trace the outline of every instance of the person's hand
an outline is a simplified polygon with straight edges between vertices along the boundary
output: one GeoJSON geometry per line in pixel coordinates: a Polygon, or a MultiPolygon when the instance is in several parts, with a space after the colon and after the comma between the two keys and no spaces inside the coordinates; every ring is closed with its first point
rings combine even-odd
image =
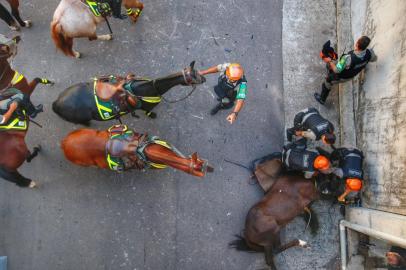
{"type": "Polygon", "coordinates": [[[398,266],[400,262],[400,255],[398,253],[394,252],[387,252],[386,255],[387,260],[389,265],[394,266],[398,266]]]}
{"type": "Polygon", "coordinates": [[[233,123],[236,119],[237,118],[237,114],[233,112],[233,114],[232,112],[229,116],[228,114],[227,120],[230,124],[234,124],[233,123]]]}
{"type": "Polygon", "coordinates": [[[332,61],[333,60],[329,57],[325,57],[323,58],[322,58],[325,63],[328,63],[332,61]]]}
{"type": "Polygon", "coordinates": [[[295,134],[297,136],[302,136],[303,132],[302,134],[302,131],[296,131],[295,134]]]}

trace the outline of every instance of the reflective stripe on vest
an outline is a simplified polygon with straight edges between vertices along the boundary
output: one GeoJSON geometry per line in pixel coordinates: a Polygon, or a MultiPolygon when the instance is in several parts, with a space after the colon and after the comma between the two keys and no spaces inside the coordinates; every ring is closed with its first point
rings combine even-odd
{"type": "Polygon", "coordinates": [[[331,128],[331,123],[327,120],[322,117],[318,112],[312,112],[307,114],[303,117],[302,124],[301,122],[303,130],[305,130],[311,129],[310,130],[316,135],[316,140],[320,139],[322,135],[328,133],[331,128]]]}
{"type": "Polygon", "coordinates": [[[97,2],[88,0],[86,0],[86,2],[93,14],[97,17],[101,16],[101,15],[98,9],[98,5],[97,2]]]}
{"type": "MultiPolygon", "coordinates": [[[[10,124],[0,126],[0,130],[27,130],[28,127],[27,120],[25,119],[22,120],[17,117],[15,119],[10,122],[8,123],[10,124]]],[[[24,115],[25,118],[26,114],[24,110],[22,112],[24,115]]]]}
{"type": "Polygon", "coordinates": [[[363,179],[362,164],[362,160],[363,162],[362,156],[357,153],[353,152],[351,152],[345,156],[342,161],[341,167],[343,172],[343,178],[345,179],[350,178],[354,178],[363,179]]]}
{"type": "Polygon", "coordinates": [[[11,81],[11,85],[15,85],[21,81],[24,77],[24,75],[19,73],[18,71],[15,71],[14,75],[11,81]]]}

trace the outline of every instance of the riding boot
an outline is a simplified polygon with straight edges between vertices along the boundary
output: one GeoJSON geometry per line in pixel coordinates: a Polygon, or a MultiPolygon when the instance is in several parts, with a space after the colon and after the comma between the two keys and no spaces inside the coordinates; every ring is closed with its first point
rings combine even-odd
{"type": "Polygon", "coordinates": [[[27,108],[27,113],[31,118],[35,118],[38,114],[39,113],[43,112],[43,105],[41,104],[37,105],[39,106],[34,106],[30,101],[27,105],[26,110],[27,108]]]}
{"type": "Polygon", "coordinates": [[[121,14],[121,4],[122,0],[112,0],[111,2],[112,6],[112,10],[113,16],[114,17],[122,20],[127,18],[127,16],[123,14],[121,14]]]}
{"type": "Polygon", "coordinates": [[[324,83],[322,85],[322,89],[321,94],[317,93],[314,94],[315,99],[322,105],[324,105],[329,94],[330,90],[330,89],[326,87],[324,83]]]}

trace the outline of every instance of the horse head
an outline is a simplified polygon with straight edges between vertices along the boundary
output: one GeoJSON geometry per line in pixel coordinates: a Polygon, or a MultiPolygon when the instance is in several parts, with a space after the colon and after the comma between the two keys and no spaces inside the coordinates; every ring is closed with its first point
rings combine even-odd
{"type": "Polygon", "coordinates": [[[189,173],[195,176],[202,177],[204,177],[206,173],[210,173],[214,171],[213,167],[212,167],[208,165],[208,161],[199,158],[197,153],[196,152],[191,155],[191,156],[189,173]]]}
{"type": "Polygon", "coordinates": [[[17,53],[17,45],[21,39],[20,36],[15,36],[15,37],[10,39],[0,34],[0,58],[7,58],[14,57],[17,53]]]}
{"type": "Polygon", "coordinates": [[[198,69],[197,71],[194,67],[195,65],[195,61],[192,61],[189,67],[185,68],[183,71],[185,81],[185,85],[194,85],[201,84],[205,82],[206,82],[206,78],[202,75],[199,74],[198,69]]]}

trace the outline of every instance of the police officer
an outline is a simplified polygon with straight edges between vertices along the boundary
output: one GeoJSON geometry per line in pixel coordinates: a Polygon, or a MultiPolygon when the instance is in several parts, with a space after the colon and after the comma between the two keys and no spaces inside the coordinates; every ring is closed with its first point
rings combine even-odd
{"type": "Polygon", "coordinates": [[[287,170],[291,170],[304,172],[304,177],[308,179],[312,178],[314,176],[319,172],[326,174],[331,174],[332,170],[330,163],[327,157],[324,156],[315,151],[306,150],[306,146],[304,138],[298,143],[291,143],[285,146],[284,147],[282,153],[282,162],[287,170]]]}
{"type": "Polygon", "coordinates": [[[370,43],[370,38],[366,36],[363,36],[357,40],[354,46],[354,50],[351,51],[344,55],[339,59],[337,63],[334,63],[332,59],[329,57],[322,56],[323,61],[327,63],[328,73],[324,83],[322,85],[322,90],[320,94],[316,93],[314,94],[315,98],[320,104],[324,105],[326,100],[333,85],[350,80],[363,70],[369,62],[374,62],[377,58],[372,49],[366,49],[370,43]]]}
{"type": "Polygon", "coordinates": [[[337,199],[340,201],[345,201],[345,197],[351,192],[358,192],[361,190],[362,186],[363,172],[362,168],[363,158],[363,154],[360,150],[353,148],[338,148],[333,151],[332,156],[332,160],[338,160],[339,164],[338,168],[335,168],[333,173],[345,181],[345,192],[337,199]]]}
{"type": "Polygon", "coordinates": [[[294,127],[290,128],[286,130],[287,140],[292,141],[294,135],[300,138],[301,137],[312,140],[322,140],[322,142],[326,144],[331,145],[335,143],[336,138],[334,134],[334,128],[333,124],[321,116],[318,110],[312,107],[303,110],[295,115],[294,122],[294,127]]]}
{"type": "Polygon", "coordinates": [[[241,65],[237,63],[224,63],[199,72],[202,75],[221,72],[222,74],[218,79],[218,84],[214,88],[215,93],[218,97],[219,104],[211,110],[211,115],[215,115],[219,110],[226,109],[230,109],[234,107],[232,113],[228,115],[227,120],[232,124],[236,119],[244,104],[247,92],[247,81],[244,75],[244,71],[241,65]],[[236,104],[234,108],[235,102],[236,104]]]}
{"type": "Polygon", "coordinates": [[[27,114],[32,118],[36,117],[38,113],[43,111],[43,106],[39,105],[36,107],[32,104],[28,96],[23,94],[21,91],[15,88],[9,88],[0,94],[0,112],[3,112],[4,114],[0,116],[0,125],[8,122],[15,111],[20,107],[21,107],[27,110],[27,114]]]}

